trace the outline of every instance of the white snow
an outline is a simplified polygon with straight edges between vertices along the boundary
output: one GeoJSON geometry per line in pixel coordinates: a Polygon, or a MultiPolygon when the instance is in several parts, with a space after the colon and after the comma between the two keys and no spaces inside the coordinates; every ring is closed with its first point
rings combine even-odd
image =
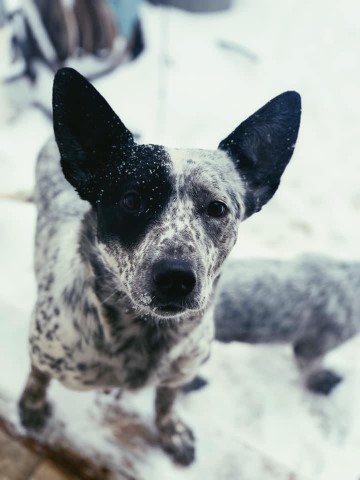
{"type": "MultiPolygon", "coordinates": [[[[315,2],[294,0],[239,0],[232,11],[214,15],[192,15],[173,9],[166,10],[145,6],[142,11],[148,47],[146,53],[136,61],[97,81],[97,86],[131,130],[140,134],[142,142],[159,143],[174,147],[213,148],[244,119],[271,98],[284,90],[295,89],[301,93],[303,100],[302,125],[295,153],[274,199],[262,211],[241,226],[233,256],[269,256],[286,257],[301,252],[316,251],[346,258],[359,258],[360,228],[359,134],[360,130],[359,3],[355,0],[319,0],[315,2]],[[219,42],[233,43],[250,52],[251,56],[219,47],[219,42]]],[[[358,480],[360,476],[360,341],[356,339],[329,355],[328,362],[345,375],[345,381],[327,398],[320,398],[304,391],[288,347],[213,344],[213,356],[202,372],[210,382],[207,388],[179,399],[179,411],[194,429],[197,439],[197,462],[186,470],[174,467],[158,448],[147,449],[144,455],[134,454],[140,477],[146,479],[229,479],[258,480],[292,478],[286,474],[286,466],[302,478],[321,480],[358,480]],[[265,468],[263,458],[273,458],[281,466],[265,468]]],[[[28,366],[26,335],[35,293],[32,258],[35,211],[32,205],[4,199],[5,195],[32,190],[34,163],[39,149],[51,131],[51,125],[41,112],[30,108],[9,122],[3,107],[4,91],[1,95],[0,162],[0,382],[1,412],[6,411],[17,422],[14,403],[24,383],[28,366]]],[[[69,436],[86,450],[110,457],[120,464],[122,458],[109,429],[98,427],[99,419],[115,399],[87,393],[72,393],[55,384],[50,391],[55,407],[55,420],[64,424],[69,436]]],[[[153,429],[152,391],[126,396],[118,402],[125,411],[138,413],[144,423],[153,429]]],[[[43,90],[45,104],[51,92],[43,90]]]]}

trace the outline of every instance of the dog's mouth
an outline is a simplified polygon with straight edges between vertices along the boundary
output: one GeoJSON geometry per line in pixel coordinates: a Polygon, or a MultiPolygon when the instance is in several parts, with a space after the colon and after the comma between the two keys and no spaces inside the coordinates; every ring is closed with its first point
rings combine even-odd
{"type": "Polygon", "coordinates": [[[141,308],[145,307],[144,312],[152,316],[162,318],[173,318],[182,316],[188,313],[195,312],[201,310],[200,306],[196,302],[195,304],[175,302],[170,301],[166,302],[153,299],[153,301],[145,306],[144,304],[141,308]]]}
{"type": "Polygon", "coordinates": [[[195,301],[196,302],[186,302],[182,303],[178,302],[172,302],[171,300],[167,302],[157,302],[155,301],[149,306],[155,316],[166,318],[179,317],[184,315],[198,312],[202,310],[204,306],[195,301]]]}
{"type": "Polygon", "coordinates": [[[164,305],[157,306],[156,311],[164,315],[169,316],[173,316],[178,315],[182,313],[187,309],[183,306],[177,304],[173,304],[169,303],[164,305]]]}

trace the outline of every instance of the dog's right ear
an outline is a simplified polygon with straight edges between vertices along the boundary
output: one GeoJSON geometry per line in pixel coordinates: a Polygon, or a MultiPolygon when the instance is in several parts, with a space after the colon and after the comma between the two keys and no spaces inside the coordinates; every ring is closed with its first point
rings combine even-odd
{"type": "Polygon", "coordinates": [[[106,101],[90,83],[74,69],[68,68],[61,68],[55,76],[53,90],[53,120],[55,137],[60,152],[62,169],[65,177],[78,192],[82,199],[95,203],[101,178],[105,176],[113,154],[128,150],[134,143],[132,134],[124,125],[106,101]]]}
{"type": "Polygon", "coordinates": [[[246,187],[246,209],[245,216],[248,217],[262,208],[274,194],[280,182],[281,177],[293,153],[299,129],[301,112],[301,98],[297,92],[289,91],[274,98],[242,123],[225,139],[220,143],[218,148],[226,152],[233,161],[246,187]]]}

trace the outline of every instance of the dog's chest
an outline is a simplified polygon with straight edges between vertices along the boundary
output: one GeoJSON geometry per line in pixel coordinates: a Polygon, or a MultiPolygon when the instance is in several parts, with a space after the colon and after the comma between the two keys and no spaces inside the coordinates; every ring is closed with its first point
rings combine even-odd
{"type": "Polygon", "coordinates": [[[103,328],[104,322],[95,306],[87,303],[86,308],[66,309],[62,308],[57,316],[47,316],[44,322],[39,322],[39,311],[34,318],[31,339],[32,360],[35,366],[47,371],[66,386],[75,389],[109,388],[116,387],[133,390],[152,383],[158,385],[170,385],[174,386],[183,384],[194,376],[197,368],[208,357],[212,332],[212,321],[207,318],[201,321],[195,328],[175,323],[166,327],[150,324],[142,319],[118,325],[117,331],[103,328]]]}

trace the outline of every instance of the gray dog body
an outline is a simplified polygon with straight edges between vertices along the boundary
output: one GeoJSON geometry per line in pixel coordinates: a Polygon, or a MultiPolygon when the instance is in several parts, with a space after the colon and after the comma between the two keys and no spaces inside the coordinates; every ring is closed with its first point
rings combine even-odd
{"type": "Polygon", "coordinates": [[[41,152],[37,166],[36,204],[38,209],[35,268],[38,285],[38,297],[34,311],[30,339],[32,370],[20,402],[20,413],[23,424],[29,428],[41,428],[50,412],[45,398],[47,385],[52,377],[72,389],[107,388],[139,389],[147,385],[156,386],[156,421],[162,446],[178,463],[189,464],[194,458],[194,439],[191,431],[174,414],[173,405],[177,389],[193,378],[200,364],[208,357],[213,333],[212,317],[206,314],[222,264],[236,241],[238,224],[263,206],[276,191],[281,176],[293,152],[300,121],[300,101],[297,93],[289,92],[276,98],[239,126],[215,151],[175,149],[154,145],[139,145],[99,93],[73,69],[63,69],[55,76],[53,101],[55,138],[41,152]]]}
{"type": "Polygon", "coordinates": [[[308,387],[315,392],[326,394],[341,380],[337,374],[321,367],[321,362],[325,354],[358,333],[360,324],[360,263],[340,261],[319,255],[305,255],[292,260],[249,259],[228,262],[224,267],[215,298],[215,310],[216,338],[223,342],[237,341],[256,344],[265,343],[292,343],[296,360],[305,378],[308,387]]]}

